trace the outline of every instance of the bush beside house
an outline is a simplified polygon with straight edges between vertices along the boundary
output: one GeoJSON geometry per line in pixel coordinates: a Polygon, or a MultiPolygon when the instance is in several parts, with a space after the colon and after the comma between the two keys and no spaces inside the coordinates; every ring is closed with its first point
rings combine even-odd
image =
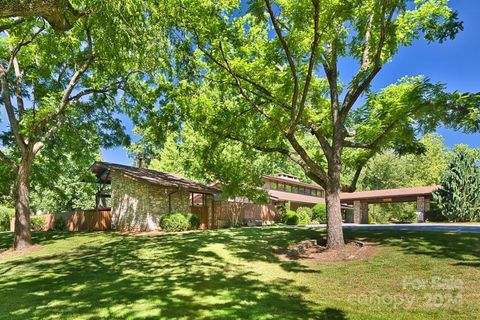
{"type": "Polygon", "coordinates": [[[299,219],[298,223],[301,224],[310,224],[312,221],[312,209],[307,207],[300,207],[297,209],[298,221],[299,219]]]}
{"type": "Polygon", "coordinates": [[[160,226],[163,231],[170,232],[176,232],[190,230],[198,229],[200,225],[200,220],[198,215],[189,213],[185,214],[181,213],[168,213],[163,216],[160,221],[160,226]]]}
{"type": "Polygon", "coordinates": [[[299,218],[296,212],[291,210],[287,210],[283,216],[283,223],[285,223],[287,225],[297,225],[299,222],[299,218]]]}
{"type": "Polygon", "coordinates": [[[327,213],[326,204],[324,203],[317,203],[312,209],[312,220],[319,223],[320,224],[326,224],[327,222],[327,213]]]}
{"type": "Polygon", "coordinates": [[[319,203],[312,208],[306,207],[300,207],[295,211],[286,209],[282,215],[281,222],[287,225],[310,224],[322,224],[326,223],[326,207],[324,203],[319,203]]]}

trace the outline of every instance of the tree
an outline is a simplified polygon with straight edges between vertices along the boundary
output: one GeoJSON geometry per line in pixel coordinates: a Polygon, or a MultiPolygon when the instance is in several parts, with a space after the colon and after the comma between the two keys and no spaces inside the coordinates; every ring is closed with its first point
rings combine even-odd
{"type": "Polygon", "coordinates": [[[222,197],[226,198],[235,197],[245,197],[253,201],[266,202],[266,194],[259,188],[265,182],[260,178],[264,175],[270,175],[285,172],[295,175],[305,182],[310,181],[299,168],[292,163],[287,161],[282,157],[275,154],[266,154],[247,148],[240,143],[222,139],[208,140],[193,129],[187,122],[182,128],[180,133],[176,132],[168,134],[164,146],[156,154],[150,164],[149,168],[179,174],[206,183],[214,181],[219,182],[222,190],[222,197]]]}
{"type": "MultiPolygon", "coordinates": [[[[55,139],[48,142],[39,154],[35,157],[32,167],[30,203],[32,211],[55,212],[61,212],[78,208],[86,209],[95,208],[95,197],[96,189],[94,177],[90,175],[87,169],[94,161],[100,159],[100,146],[105,140],[96,133],[96,123],[87,123],[82,121],[82,130],[77,130],[75,135],[69,134],[75,129],[67,125],[60,130],[55,139]]],[[[15,176],[10,168],[0,163],[0,167],[8,168],[9,174],[2,175],[2,183],[0,187],[0,196],[10,205],[14,204],[11,193],[15,180],[15,176]]]]}
{"type": "MultiPolygon", "coordinates": [[[[138,103],[149,91],[148,79],[139,71],[141,60],[149,61],[149,56],[143,56],[143,50],[132,50],[143,45],[155,48],[146,37],[147,33],[142,32],[145,23],[141,7],[129,1],[121,4],[93,1],[82,4],[91,4],[95,11],[77,24],[66,34],[56,32],[41,19],[32,18],[9,29],[0,39],[0,61],[1,102],[5,108],[11,130],[4,135],[5,144],[11,151],[10,156],[0,150],[0,160],[16,173],[16,179],[13,190],[16,212],[14,245],[16,249],[28,247],[31,243],[29,194],[32,166],[37,155],[48,143],[55,142],[59,132],[66,124],[71,124],[69,135],[76,135],[75,130],[81,130],[83,123],[96,119],[97,131],[108,133],[115,141],[115,136],[121,137],[121,122],[112,116],[115,111],[138,103]]],[[[106,146],[111,141],[105,140],[106,146]]]]}
{"type": "Polygon", "coordinates": [[[478,166],[479,156],[475,157],[472,153],[467,151],[465,148],[457,147],[447,170],[442,178],[441,184],[441,188],[434,193],[434,198],[442,214],[451,221],[475,221],[480,219],[480,167],[478,166]]]}
{"type": "Polygon", "coordinates": [[[174,17],[175,33],[179,50],[175,53],[176,65],[183,66],[172,83],[175,88],[170,94],[173,108],[179,108],[194,128],[212,140],[229,139],[264,153],[277,153],[299,165],[308,177],[325,189],[328,212],[327,244],[330,249],[344,246],[340,207],[340,190],[353,191],[362,169],[370,157],[384,148],[393,148],[402,153],[418,151],[417,122],[433,109],[445,110],[459,102],[458,96],[445,94],[443,85],[430,83],[425,77],[404,78],[377,92],[369,91],[371,83],[386,63],[393,58],[399,47],[411,45],[415,39],[423,38],[431,42],[441,42],[455,36],[462,28],[456,13],[447,6],[447,1],[430,0],[418,1],[394,0],[346,1],[324,1],[314,0],[310,2],[258,0],[244,2],[203,1],[179,1],[168,9],[167,15],[174,17]],[[358,64],[358,72],[344,84],[340,78],[339,59],[354,59],[358,64]],[[355,169],[351,185],[341,185],[341,172],[346,166],[355,169]]]}
{"type": "Polygon", "coordinates": [[[427,134],[419,141],[423,147],[423,152],[419,154],[398,155],[393,150],[387,150],[373,157],[368,163],[363,171],[358,183],[358,187],[361,191],[422,186],[439,185],[442,176],[447,167],[450,156],[450,151],[443,143],[443,138],[435,134],[427,134]]]}
{"type": "MultiPolygon", "coordinates": [[[[68,0],[31,0],[27,1],[23,0],[0,0],[0,18],[23,17],[41,17],[48,21],[52,28],[58,31],[66,31],[72,28],[73,25],[82,14],[74,8],[68,0]]],[[[0,31],[3,31],[13,26],[24,22],[24,19],[18,19],[5,24],[0,25],[0,31]]]]}

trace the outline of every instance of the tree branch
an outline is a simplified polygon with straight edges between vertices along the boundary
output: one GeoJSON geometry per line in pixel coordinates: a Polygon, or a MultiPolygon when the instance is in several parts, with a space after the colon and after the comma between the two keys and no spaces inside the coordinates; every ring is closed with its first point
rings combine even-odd
{"type": "Polygon", "coordinates": [[[10,167],[12,170],[16,172],[18,169],[18,165],[8,157],[0,150],[0,161],[1,161],[10,167]]]}
{"type": "Polygon", "coordinates": [[[219,47],[224,61],[229,72],[234,78],[236,82],[236,85],[239,90],[240,94],[244,97],[244,99],[248,102],[261,114],[271,122],[282,132],[283,132],[283,130],[280,123],[275,119],[268,114],[259,104],[254,102],[248,95],[243,88],[242,84],[240,80],[232,70],[229,63],[227,59],[221,43],[220,43],[219,47]]]}
{"type": "Polygon", "coordinates": [[[1,25],[0,26],[0,33],[18,25],[22,24],[25,20],[25,18],[20,18],[8,23],[1,25]]]}
{"type": "Polygon", "coordinates": [[[19,123],[15,115],[15,111],[11,101],[11,97],[8,82],[8,78],[7,71],[0,63],[0,74],[1,90],[4,102],[5,107],[13,135],[20,149],[23,151],[25,150],[26,144],[22,137],[21,138],[20,132],[19,123]]]}
{"type": "Polygon", "coordinates": [[[299,89],[299,82],[295,63],[291,52],[286,41],[283,36],[281,28],[276,18],[269,0],[265,0],[265,3],[273,26],[275,30],[277,36],[285,53],[291,72],[294,82],[294,91],[292,96],[291,105],[291,119],[295,119],[296,107],[298,99],[299,89]]]}
{"type": "Polygon", "coordinates": [[[16,80],[15,93],[17,102],[17,106],[19,114],[19,118],[22,119],[25,111],[23,97],[22,93],[23,79],[23,75],[20,69],[19,62],[18,64],[18,60],[16,57],[13,59],[13,63],[16,80]]]}
{"type": "Polygon", "coordinates": [[[107,93],[111,91],[118,90],[122,89],[124,87],[122,85],[126,83],[133,74],[142,73],[142,71],[138,70],[132,70],[119,80],[112,83],[100,89],[95,89],[91,88],[82,90],[73,96],[72,96],[67,100],[70,102],[74,101],[78,101],[83,97],[92,94],[97,94],[95,93],[103,94],[107,93]]]}
{"type": "MultiPolygon", "coordinates": [[[[290,108],[280,101],[266,88],[255,81],[239,73],[227,66],[222,63],[211,54],[206,49],[202,47],[198,38],[198,35],[195,35],[197,39],[198,49],[204,53],[206,57],[213,61],[216,65],[228,72],[229,74],[242,80],[250,84],[259,91],[254,93],[269,101],[285,109],[290,110],[290,108]]],[[[218,81],[216,80],[209,79],[213,81],[218,81]]]]}
{"type": "Polygon", "coordinates": [[[381,69],[382,68],[381,61],[381,56],[385,43],[387,32],[392,20],[396,8],[394,5],[390,11],[387,18],[385,17],[387,9],[387,0],[383,0],[383,3],[381,11],[380,24],[380,35],[378,44],[373,59],[373,66],[369,56],[369,49],[371,38],[371,30],[373,23],[373,13],[369,20],[365,37],[365,46],[363,54],[361,67],[357,74],[354,78],[346,95],[342,105],[341,115],[342,121],[345,121],[351,109],[360,96],[366,89],[381,69]]]}
{"type": "Polygon", "coordinates": [[[314,8],[314,38],[311,47],[309,62],[307,73],[303,90],[301,97],[300,104],[298,112],[296,116],[292,121],[290,126],[287,132],[294,132],[303,115],[308,94],[316,58],[316,54],[318,47],[320,37],[319,28],[319,4],[318,0],[312,0],[314,8]]]}
{"type": "Polygon", "coordinates": [[[41,27],[33,34],[29,40],[25,40],[25,39],[27,35],[24,35],[24,36],[20,42],[14,47],[10,47],[11,52],[10,53],[11,58],[6,69],[7,74],[13,64],[13,62],[21,48],[28,45],[33,42],[38,35],[44,30],[45,30],[45,22],[42,27],[41,27]]]}
{"type": "Polygon", "coordinates": [[[93,54],[90,54],[87,60],[82,66],[82,67],[75,72],[70,81],[67,87],[64,92],[63,96],[54,112],[50,114],[45,117],[38,123],[36,127],[36,131],[41,132],[47,125],[51,121],[63,112],[67,107],[70,100],[70,96],[76,85],[82,76],[94,60],[93,54]]]}
{"type": "Polygon", "coordinates": [[[57,31],[66,31],[72,28],[76,20],[84,14],[80,13],[76,10],[73,7],[68,0],[31,0],[27,1],[11,0],[0,0],[0,18],[8,18],[17,16],[26,17],[30,17],[37,16],[46,19],[53,28],[57,31]]]}
{"type": "Polygon", "coordinates": [[[314,124],[310,122],[309,125],[311,132],[315,137],[320,144],[324,153],[327,158],[328,161],[330,161],[332,156],[332,148],[327,139],[324,135],[320,134],[318,127],[314,124]]]}
{"type": "Polygon", "coordinates": [[[293,134],[287,134],[286,137],[292,146],[294,150],[298,153],[301,158],[305,163],[309,170],[323,180],[327,185],[330,180],[325,170],[314,161],[312,159],[308,154],[306,150],[301,145],[293,134]]]}
{"type": "Polygon", "coordinates": [[[373,152],[369,157],[360,163],[358,165],[355,172],[354,177],[353,177],[351,182],[350,185],[346,186],[342,186],[342,191],[345,192],[354,192],[356,189],[357,184],[362,171],[364,167],[368,161],[374,154],[373,152]]]}

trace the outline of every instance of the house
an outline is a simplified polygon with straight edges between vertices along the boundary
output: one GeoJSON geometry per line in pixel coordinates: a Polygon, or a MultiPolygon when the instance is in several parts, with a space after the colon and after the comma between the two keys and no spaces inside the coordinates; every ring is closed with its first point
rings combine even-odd
{"type": "Polygon", "coordinates": [[[136,167],[104,162],[97,162],[92,165],[91,170],[96,176],[100,186],[97,204],[105,204],[105,199],[109,198],[112,215],[112,227],[121,230],[149,231],[159,229],[159,223],[162,216],[167,213],[174,212],[187,213],[191,212],[199,215],[202,229],[213,228],[214,195],[219,194],[220,190],[214,187],[205,185],[174,174],[136,167]],[[110,193],[105,192],[105,185],[110,185],[110,193]]]}
{"type": "Polygon", "coordinates": [[[275,176],[271,176],[267,175],[263,177],[264,182],[263,189],[268,192],[271,204],[278,206],[289,203],[291,210],[295,210],[301,207],[312,207],[316,204],[321,203],[325,203],[325,192],[323,188],[317,185],[310,184],[301,182],[298,177],[283,173],[281,173],[275,176]]]}
{"type": "MultiPolygon", "coordinates": [[[[261,187],[268,195],[268,203],[262,204],[257,204],[243,197],[233,197],[222,201],[216,202],[214,215],[215,219],[215,226],[221,227],[234,224],[261,225],[273,223],[278,220],[278,215],[279,211],[286,207],[296,211],[300,207],[312,207],[319,203],[325,203],[325,191],[320,186],[301,182],[298,177],[283,173],[275,175],[266,175],[262,177],[263,183],[261,187]]],[[[214,186],[220,186],[217,182],[214,186]]]]}

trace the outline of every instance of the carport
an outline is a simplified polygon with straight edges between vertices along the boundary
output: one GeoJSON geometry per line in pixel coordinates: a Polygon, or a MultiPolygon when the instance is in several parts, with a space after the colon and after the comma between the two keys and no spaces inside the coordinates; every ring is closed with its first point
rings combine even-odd
{"type": "Polygon", "coordinates": [[[438,186],[426,186],[424,187],[403,188],[393,189],[377,190],[347,193],[342,193],[340,196],[342,205],[348,205],[353,206],[353,215],[347,215],[346,222],[351,223],[364,224],[368,224],[368,205],[371,204],[392,203],[405,202],[416,202],[417,214],[417,222],[424,222],[424,213],[430,210],[430,202],[432,198],[432,192],[438,188],[438,186]]]}

